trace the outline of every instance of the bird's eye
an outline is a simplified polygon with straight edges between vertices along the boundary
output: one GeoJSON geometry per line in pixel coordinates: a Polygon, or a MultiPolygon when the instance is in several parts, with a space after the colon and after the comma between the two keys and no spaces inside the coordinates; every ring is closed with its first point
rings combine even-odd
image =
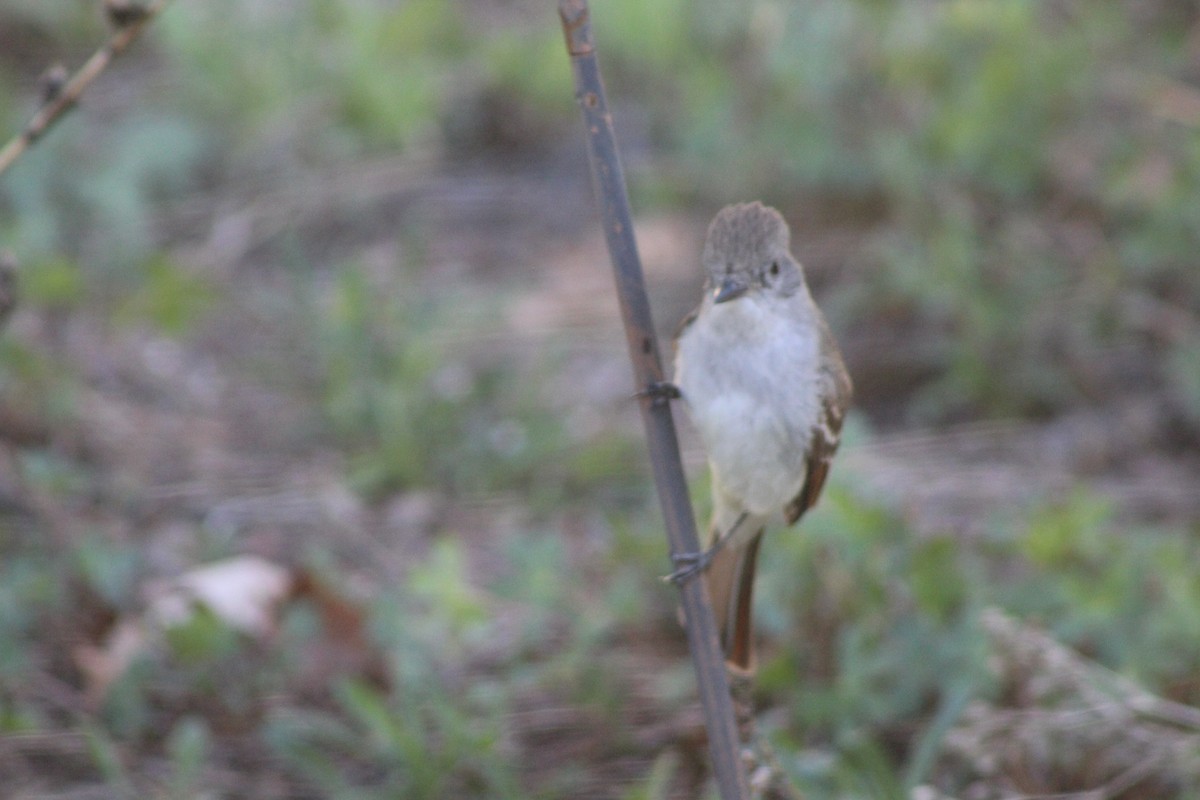
{"type": "Polygon", "coordinates": [[[773,261],[770,266],[769,272],[772,277],[776,277],[779,275],[780,269],[778,261],[773,261]]]}

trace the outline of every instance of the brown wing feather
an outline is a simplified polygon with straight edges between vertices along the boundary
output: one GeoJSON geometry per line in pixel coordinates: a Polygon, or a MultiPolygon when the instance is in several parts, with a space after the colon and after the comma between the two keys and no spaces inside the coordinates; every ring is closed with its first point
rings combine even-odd
{"type": "Polygon", "coordinates": [[[808,452],[805,481],[798,495],[785,508],[785,518],[788,524],[793,524],[810,508],[817,502],[828,475],[833,456],[838,448],[844,417],[852,396],[852,384],[838,348],[825,322],[821,318],[821,345],[824,363],[824,376],[825,388],[822,398],[822,416],[814,429],[808,452]]]}

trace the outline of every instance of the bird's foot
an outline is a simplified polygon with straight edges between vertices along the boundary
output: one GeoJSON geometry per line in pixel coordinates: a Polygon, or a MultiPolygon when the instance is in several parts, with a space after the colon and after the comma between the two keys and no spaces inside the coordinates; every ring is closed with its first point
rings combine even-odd
{"type": "Polygon", "coordinates": [[[662,577],[663,581],[682,587],[707,570],[719,548],[711,547],[704,551],[700,552],[673,554],[671,557],[676,569],[668,575],[662,577]]]}
{"type": "Polygon", "coordinates": [[[643,390],[635,394],[635,398],[651,398],[652,405],[659,406],[672,400],[681,398],[682,394],[679,388],[674,384],[668,381],[653,381],[643,390]]]}

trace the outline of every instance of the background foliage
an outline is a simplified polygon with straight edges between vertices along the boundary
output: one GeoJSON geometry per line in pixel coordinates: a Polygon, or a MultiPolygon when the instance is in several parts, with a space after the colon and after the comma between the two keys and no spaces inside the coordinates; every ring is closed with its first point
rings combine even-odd
{"type": "MultiPolygon", "coordinates": [[[[19,791],[166,797],[692,797],[705,791],[690,676],[669,593],[653,577],[666,566],[600,249],[557,17],[540,2],[214,2],[173,4],[61,125],[0,180],[0,246],[19,257],[19,309],[0,339],[0,767],[19,791]],[[294,585],[263,638],[200,608],[103,683],[84,653],[112,659],[113,631],[153,609],[157,583],[246,552],[286,566],[294,585]]],[[[593,12],[661,324],[694,302],[702,222],[722,203],[758,196],[782,209],[856,378],[858,407],[828,495],[800,530],[772,536],[761,582],[761,721],[796,781],[811,797],[896,797],[928,784],[946,793],[1083,792],[1112,776],[1058,770],[1039,785],[1014,774],[981,775],[946,757],[947,738],[970,706],[1003,696],[980,613],[998,606],[1172,701],[1200,706],[1197,462],[1200,420],[1200,7],[1193,3],[1100,4],[1069,0],[704,2],[609,0],[593,12]]],[[[0,124],[16,132],[34,108],[38,75],[54,59],[77,65],[106,33],[96,4],[10,0],[0,11],[0,124]]],[[[1152,796],[1190,796],[1200,772],[1181,769],[1152,796]]],[[[702,456],[691,445],[697,502],[706,509],[702,456]]]]}

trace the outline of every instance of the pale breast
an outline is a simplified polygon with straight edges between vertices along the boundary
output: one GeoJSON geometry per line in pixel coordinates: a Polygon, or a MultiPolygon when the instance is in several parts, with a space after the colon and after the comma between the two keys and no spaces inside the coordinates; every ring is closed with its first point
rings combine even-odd
{"type": "Polygon", "coordinates": [[[677,352],[675,378],[706,449],[715,477],[722,489],[754,514],[773,514],[797,495],[805,477],[805,463],[812,430],[820,415],[818,330],[812,318],[794,305],[760,303],[757,298],[747,297],[725,304],[710,306],[682,333],[677,352]]]}

